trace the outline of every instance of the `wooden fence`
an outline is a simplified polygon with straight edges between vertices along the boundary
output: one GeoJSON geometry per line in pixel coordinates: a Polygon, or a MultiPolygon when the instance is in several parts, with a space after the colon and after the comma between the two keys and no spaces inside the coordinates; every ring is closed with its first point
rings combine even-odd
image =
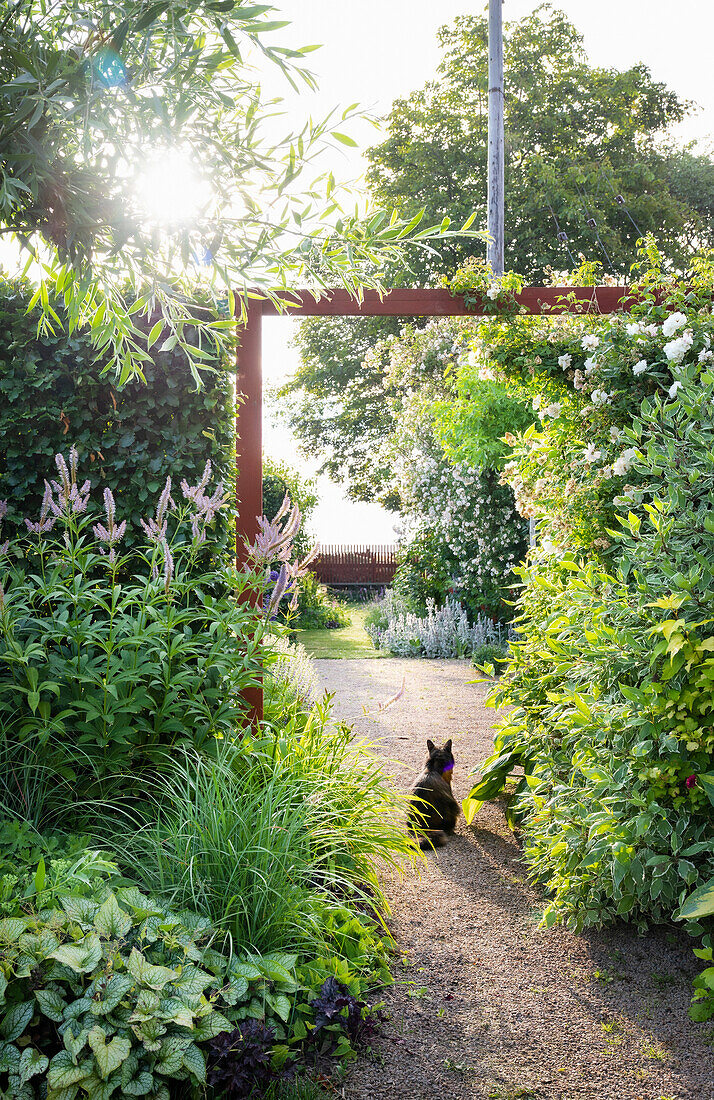
{"type": "Polygon", "coordinates": [[[397,568],[397,547],[393,545],[369,546],[347,545],[328,545],[322,547],[314,563],[311,567],[321,582],[333,586],[362,585],[386,585],[391,583],[397,568]]]}

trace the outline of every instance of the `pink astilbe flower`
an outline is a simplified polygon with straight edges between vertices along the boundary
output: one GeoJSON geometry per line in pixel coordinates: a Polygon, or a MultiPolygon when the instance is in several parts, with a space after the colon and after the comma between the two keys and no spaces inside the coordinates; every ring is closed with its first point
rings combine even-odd
{"type": "MultiPolygon", "coordinates": [[[[93,533],[98,540],[108,546],[108,562],[113,565],[116,561],[116,547],[123,539],[126,529],[126,520],[116,525],[116,509],[114,499],[110,489],[107,486],[104,490],[104,505],[107,522],[106,526],[99,524],[93,525],[93,533]]],[[[105,554],[105,548],[100,548],[100,553],[105,554]]]]}
{"type": "Polygon", "coordinates": [[[27,528],[30,533],[39,534],[49,533],[53,528],[56,521],[56,515],[50,515],[52,501],[52,490],[49,483],[45,480],[45,490],[41,504],[39,521],[36,523],[31,522],[28,518],[23,519],[27,528]]]}
{"type": "Polygon", "coordinates": [[[164,538],[161,543],[164,553],[164,590],[168,594],[174,572],[174,560],[168,542],[164,538]]]}
{"type": "Polygon", "coordinates": [[[258,518],[259,531],[252,545],[247,547],[246,568],[266,571],[266,581],[274,583],[269,595],[265,613],[269,619],[276,615],[282,598],[290,591],[291,595],[290,609],[296,610],[299,592],[299,580],[306,574],[318,551],[317,544],[301,562],[290,560],[295,538],[299,531],[302,517],[298,506],[291,504],[290,497],[286,495],[279,510],[271,522],[264,516],[258,518]],[[271,568],[274,563],[279,563],[278,573],[271,576],[271,568]]]}

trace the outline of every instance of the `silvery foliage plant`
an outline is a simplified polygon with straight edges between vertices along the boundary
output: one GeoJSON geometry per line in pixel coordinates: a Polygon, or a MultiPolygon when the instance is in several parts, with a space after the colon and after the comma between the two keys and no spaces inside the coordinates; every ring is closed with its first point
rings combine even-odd
{"type": "Polygon", "coordinates": [[[377,626],[366,628],[376,647],[388,649],[396,655],[405,657],[450,658],[469,656],[477,649],[485,645],[505,646],[508,636],[508,628],[493,622],[489,617],[479,615],[473,625],[469,621],[465,610],[456,600],[448,599],[443,607],[437,608],[433,600],[427,601],[427,615],[422,617],[410,612],[399,612],[389,617],[387,626],[381,629],[377,626]]]}

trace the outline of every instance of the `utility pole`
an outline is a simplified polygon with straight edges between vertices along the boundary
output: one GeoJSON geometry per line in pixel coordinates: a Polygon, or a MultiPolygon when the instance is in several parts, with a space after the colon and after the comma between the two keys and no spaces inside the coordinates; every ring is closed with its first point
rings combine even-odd
{"type": "Polygon", "coordinates": [[[488,122],[488,231],[490,237],[487,256],[494,274],[502,276],[504,269],[504,85],[502,0],[489,0],[489,66],[488,70],[489,86],[488,103],[489,107],[488,122]]]}

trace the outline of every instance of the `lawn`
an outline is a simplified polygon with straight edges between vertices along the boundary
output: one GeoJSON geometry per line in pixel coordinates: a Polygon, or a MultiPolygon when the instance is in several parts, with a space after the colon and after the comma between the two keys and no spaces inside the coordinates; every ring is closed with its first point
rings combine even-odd
{"type": "Polygon", "coordinates": [[[371,658],[378,659],[390,656],[387,651],[375,649],[364,628],[364,620],[367,613],[367,604],[348,604],[347,608],[351,620],[349,626],[336,629],[297,630],[297,640],[304,645],[308,653],[315,658],[371,658]]]}

